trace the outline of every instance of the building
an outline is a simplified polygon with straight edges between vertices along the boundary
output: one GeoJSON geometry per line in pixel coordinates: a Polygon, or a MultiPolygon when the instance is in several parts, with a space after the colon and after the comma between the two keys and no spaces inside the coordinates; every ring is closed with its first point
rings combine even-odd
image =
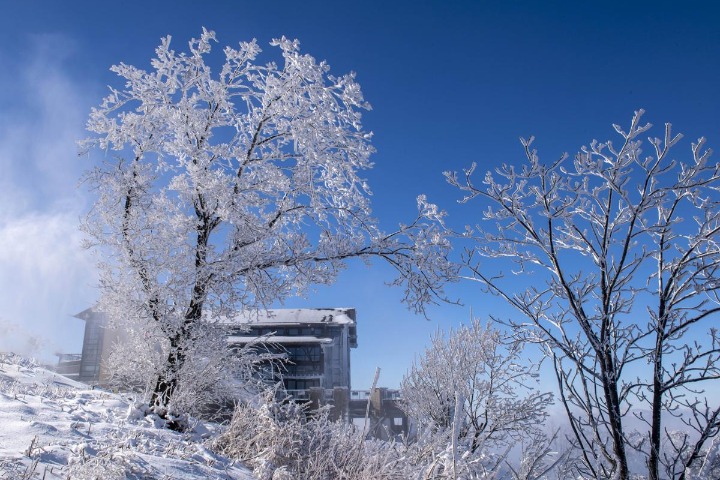
{"type": "Polygon", "coordinates": [[[398,390],[379,387],[372,390],[352,390],[349,403],[349,417],[351,422],[366,432],[368,436],[384,440],[407,438],[411,432],[411,423],[400,405],[401,400],[400,391],[398,390]]]}
{"type": "MultiPolygon", "coordinates": [[[[357,348],[357,330],[355,308],[319,308],[314,309],[282,309],[262,310],[240,313],[232,318],[223,318],[218,323],[219,328],[226,329],[229,346],[253,346],[273,352],[282,360],[276,379],[281,378],[288,393],[299,400],[308,400],[312,397],[321,403],[337,394],[332,392],[336,389],[344,389],[347,398],[351,383],[350,372],[350,348],[357,348]]],[[[119,332],[107,327],[106,317],[95,309],[89,308],[75,316],[86,322],[82,353],[78,361],[77,355],[61,355],[58,367],[79,380],[92,385],[103,385],[110,377],[105,365],[119,332]]]]}
{"type": "Polygon", "coordinates": [[[89,308],[73,316],[86,322],[85,323],[82,354],[58,354],[58,363],[55,370],[60,374],[93,386],[102,384],[108,377],[108,372],[103,370],[103,360],[109,357],[111,348],[115,337],[114,333],[107,327],[106,317],[101,312],[89,308]]]}
{"type": "Polygon", "coordinates": [[[79,375],[82,358],[82,354],[70,354],[56,353],[58,360],[55,370],[58,373],[73,380],[80,381],[79,375]]]}
{"type": "Polygon", "coordinates": [[[284,357],[281,375],[287,393],[298,399],[310,399],[311,390],[323,390],[327,392],[326,397],[333,389],[342,388],[349,391],[351,383],[350,362],[350,349],[357,347],[356,311],[352,308],[338,308],[318,309],[273,309],[264,311],[242,312],[228,322],[223,322],[228,330],[228,344],[239,346],[256,345],[284,357]]]}

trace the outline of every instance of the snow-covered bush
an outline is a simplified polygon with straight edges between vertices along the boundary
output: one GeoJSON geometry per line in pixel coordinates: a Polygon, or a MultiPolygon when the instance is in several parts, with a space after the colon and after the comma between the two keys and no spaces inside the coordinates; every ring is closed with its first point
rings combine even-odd
{"type": "MultiPolygon", "coordinates": [[[[237,399],[256,394],[258,381],[255,377],[255,367],[265,359],[262,352],[248,348],[230,349],[227,344],[226,334],[221,326],[213,323],[204,323],[196,326],[193,334],[203,341],[190,341],[185,351],[185,362],[176,374],[178,386],[169,404],[162,409],[166,414],[180,413],[193,416],[213,419],[232,411],[233,404],[237,399]]],[[[168,356],[169,346],[156,325],[138,318],[130,318],[126,312],[122,324],[117,325],[112,321],[108,327],[114,332],[110,337],[115,339],[105,369],[109,373],[108,384],[115,389],[136,392],[141,400],[148,402],[168,356]]],[[[113,305],[108,301],[103,303],[103,308],[112,311],[113,305]]],[[[116,318],[120,314],[115,314],[110,318],[116,318]]]]}
{"type": "Polygon", "coordinates": [[[555,436],[548,437],[541,429],[547,417],[546,409],[552,402],[552,395],[531,388],[531,383],[537,376],[536,367],[521,358],[522,345],[475,318],[471,323],[448,333],[438,332],[432,339],[432,343],[403,379],[401,388],[404,410],[418,424],[418,441],[407,450],[408,461],[427,478],[496,478],[531,479],[540,478],[563,462],[566,456],[554,452],[555,436]]]}
{"type": "Polygon", "coordinates": [[[481,323],[477,318],[468,325],[464,325],[448,333],[438,332],[433,336],[431,345],[403,378],[401,389],[404,407],[410,417],[423,426],[441,429],[450,427],[455,417],[458,421],[458,436],[470,443],[471,451],[480,450],[488,446],[492,448],[505,448],[537,430],[546,418],[546,407],[552,403],[552,394],[530,389],[530,383],[536,376],[536,368],[521,358],[522,345],[507,338],[499,331],[481,323]],[[456,401],[459,397],[459,411],[455,412],[456,401]]]}
{"type": "Polygon", "coordinates": [[[540,436],[532,438],[524,452],[528,460],[513,469],[505,462],[508,450],[496,451],[483,447],[473,451],[469,442],[459,442],[454,445],[452,428],[444,429],[421,427],[412,441],[395,442],[366,439],[363,432],[348,424],[330,421],[327,410],[308,412],[303,407],[291,401],[276,401],[271,391],[260,405],[243,404],[238,406],[226,431],[210,442],[210,446],[219,453],[243,462],[254,470],[254,474],[261,480],[301,479],[306,480],[446,479],[492,479],[535,480],[544,478],[554,465],[549,440],[540,436]]]}
{"type": "Polygon", "coordinates": [[[130,465],[126,462],[122,456],[114,455],[110,452],[105,452],[108,454],[85,457],[82,453],[68,468],[66,472],[66,478],[74,480],[125,480],[131,472],[130,465]]]}
{"type": "Polygon", "coordinates": [[[238,406],[227,430],[211,443],[213,448],[223,454],[242,461],[253,468],[256,476],[262,480],[293,478],[313,480],[328,479],[365,479],[402,478],[402,468],[392,444],[378,441],[364,441],[362,433],[351,426],[338,422],[333,422],[329,419],[327,410],[322,409],[309,414],[303,406],[291,401],[276,401],[273,392],[268,392],[260,406],[245,404],[238,406]]]}
{"type": "Polygon", "coordinates": [[[158,330],[157,326],[131,314],[127,310],[123,311],[123,305],[112,305],[109,297],[106,297],[101,306],[111,320],[106,328],[110,331],[106,338],[111,340],[110,353],[102,368],[108,372],[107,382],[110,387],[121,390],[138,392],[143,397],[149,394],[153,389],[165,357],[164,351],[164,340],[158,330]]]}

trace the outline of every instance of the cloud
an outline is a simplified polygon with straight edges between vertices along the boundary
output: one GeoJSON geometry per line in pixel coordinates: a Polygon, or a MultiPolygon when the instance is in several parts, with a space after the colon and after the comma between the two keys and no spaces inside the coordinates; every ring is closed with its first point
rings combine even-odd
{"type": "Polygon", "coordinates": [[[71,319],[70,315],[78,312],[88,306],[95,293],[92,285],[95,281],[94,265],[91,257],[80,246],[81,236],[77,228],[77,217],[72,214],[48,213],[27,214],[17,219],[4,222],[0,227],[0,271],[4,272],[0,279],[0,290],[5,298],[0,329],[4,329],[6,334],[0,337],[0,350],[11,350],[47,358],[57,351],[79,351],[83,322],[71,319]]]}
{"type": "Polygon", "coordinates": [[[82,81],[74,78],[69,66],[75,52],[73,42],[65,37],[54,35],[34,36],[27,44],[27,51],[15,52],[16,57],[3,58],[4,63],[15,63],[12,78],[6,73],[0,77],[0,179],[0,298],[4,299],[4,307],[0,313],[0,350],[11,350],[50,359],[55,351],[77,352],[81,343],[83,323],[69,316],[91,305],[97,295],[93,288],[97,277],[91,256],[81,248],[82,236],[78,229],[79,219],[90,203],[76,186],[85,166],[77,156],[76,140],[84,136],[84,119],[92,102],[82,81]]]}

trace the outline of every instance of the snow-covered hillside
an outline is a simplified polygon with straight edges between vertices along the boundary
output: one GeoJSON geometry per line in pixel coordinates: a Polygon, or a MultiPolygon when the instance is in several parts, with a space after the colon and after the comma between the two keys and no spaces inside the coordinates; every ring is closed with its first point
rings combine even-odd
{"type": "Polygon", "coordinates": [[[177,433],[162,427],[162,419],[141,414],[128,396],[90,389],[85,385],[39,367],[28,360],[13,354],[0,353],[0,479],[145,479],[215,479],[250,480],[254,478],[246,468],[208,450],[204,445],[205,439],[212,435],[214,426],[199,423],[188,433],[177,433]]]}

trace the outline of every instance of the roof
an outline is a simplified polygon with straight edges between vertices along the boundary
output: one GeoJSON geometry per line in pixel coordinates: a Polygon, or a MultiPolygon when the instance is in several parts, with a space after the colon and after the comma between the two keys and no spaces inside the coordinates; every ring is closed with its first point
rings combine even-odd
{"type": "Polygon", "coordinates": [[[89,320],[99,321],[104,319],[102,312],[98,311],[97,306],[93,306],[86,309],[72,316],[87,322],[89,320]]]}
{"type": "Polygon", "coordinates": [[[227,339],[228,343],[234,344],[265,343],[296,344],[308,344],[331,343],[333,339],[311,336],[271,336],[229,336],[227,339]]]}
{"type": "Polygon", "coordinates": [[[355,308],[308,308],[306,309],[275,309],[248,311],[244,311],[240,312],[231,319],[223,320],[223,323],[254,324],[259,324],[271,326],[276,325],[301,324],[324,324],[347,325],[354,326],[356,322],[355,308]]]}

